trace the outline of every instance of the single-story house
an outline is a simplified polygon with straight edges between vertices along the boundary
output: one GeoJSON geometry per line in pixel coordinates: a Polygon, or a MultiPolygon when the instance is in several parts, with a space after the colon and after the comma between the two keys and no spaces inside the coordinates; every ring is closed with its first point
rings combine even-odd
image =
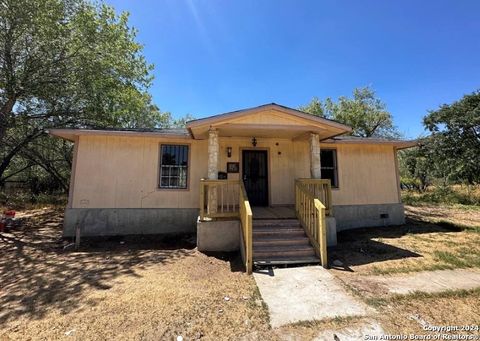
{"type": "Polygon", "coordinates": [[[208,250],[241,250],[251,262],[305,262],[320,257],[321,244],[328,238],[330,245],[336,242],[336,231],[360,227],[404,224],[404,208],[401,202],[397,158],[397,150],[414,146],[416,142],[348,136],[352,129],[343,124],[273,103],[252,108],[217,115],[188,122],[185,129],[122,130],[52,129],[49,134],[75,142],[70,189],[64,224],[64,236],[73,236],[79,227],[83,236],[176,233],[197,232],[198,248],[208,250]]]}

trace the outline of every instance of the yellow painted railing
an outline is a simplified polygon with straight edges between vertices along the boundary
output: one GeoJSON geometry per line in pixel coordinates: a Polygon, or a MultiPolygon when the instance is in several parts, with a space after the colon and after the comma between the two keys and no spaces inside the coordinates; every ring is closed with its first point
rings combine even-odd
{"type": "Polygon", "coordinates": [[[243,257],[247,273],[251,275],[253,264],[252,215],[252,212],[244,186],[242,181],[236,180],[211,180],[201,179],[200,184],[200,221],[211,219],[224,218],[239,218],[241,224],[243,244],[242,257],[243,257]]]}
{"type": "Polygon", "coordinates": [[[313,194],[315,198],[319,199],[321,203],[325,206],[325,212],[327,216],[333,215],[332,199],[331,190],[331,183],[329,179],[318,179],[302,178],[295,181],[297,182],[306,185],[306,188],[313,194]]]}
{"type": "Polygon", "coordinates": [[[246,192],[243,182],[241,182],[240,185],[239,203],[240,203],[239,209],[239,213],[242,230],[244,258],[245,266],[247,274],[251,274],[253,265],[253,249],[252,226],[252,216],[253,216],[246,192]]]}
{"type": "Polygon", "coordinates": [[[326,268],[328,267],[327,253],[326,218],[326,206],[316,197],[314,189],[312,189],[311,183],[306,183],[303,179],[299,181],[296,181],[295,190],[295,195],[296,201],[295,206],[296,214],[313,246],[318,257],[320,258],[322,266],[326,268]]]}

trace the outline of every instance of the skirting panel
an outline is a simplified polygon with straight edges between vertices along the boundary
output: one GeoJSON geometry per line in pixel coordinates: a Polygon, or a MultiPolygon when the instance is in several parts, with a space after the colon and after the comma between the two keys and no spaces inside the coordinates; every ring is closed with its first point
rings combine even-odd
{"type": "Polygon", "coordinates": [[[336,220],[337,231],[356,228],[379,226],[400,225],[405,223],[404,205],[400,203],[394,203],[392,204],[360,205],[346,205],[334,206],[333,209],[336,220]]]}
{"type": "Polygon", "coordinates": [[[65,212],[64,227],[63,236],[71,236],[75,235],[76,225],[80,226],[82,236],[108,236],[121,235],[144,234],[163,234],[186,233],[194,233],[196,228],[196,219],[200,211],[195,208],[183,208],[179,209],[163,208],[154,209],[150,208],[141,209],[137,208],[68,208],[65,212]]]}

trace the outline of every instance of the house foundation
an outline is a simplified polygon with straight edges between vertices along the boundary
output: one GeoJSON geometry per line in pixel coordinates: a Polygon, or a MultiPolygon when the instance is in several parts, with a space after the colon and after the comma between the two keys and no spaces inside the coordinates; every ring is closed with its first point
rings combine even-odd
{"type": "Polygon", "coordinates": [[[404,205],[401,203],[392,203],[390,204],[380,204],[358,205],[334,205],[333,211],[336,219],[337,231],[358,228],[397,225],[401,225],[405,223],[404,205]]]}
{"type": "Polygon", "coordinates": [[[122,235],[145,234],[180,234],[195,233],[196,224],[195,223],[199,213],[198,208],[120,208],[69,208],[65,210],[63,237],[74,237],[76,225],[80,226],[82,236],[109,236],[122,235]]]}

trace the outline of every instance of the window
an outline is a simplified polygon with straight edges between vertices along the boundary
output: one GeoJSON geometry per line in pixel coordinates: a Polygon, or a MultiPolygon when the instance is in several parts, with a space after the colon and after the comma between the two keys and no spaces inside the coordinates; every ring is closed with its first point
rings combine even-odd
{"type": "Polygon", "coordinates": [[[337,158],[337,154],[335,149],[321,149],[320,153],[321,173],[321,179],[331,179],[331,187],[338,187],[338,181],[337,158]]]}
{"type": "Polygon", "coordinates": [[[160,150],[160,163],[159,186],[160,188],[175,189],[187,189],[188,171],[188,155],[189,149],[187,145],[166,145],[162,144],[160,150]]]}

